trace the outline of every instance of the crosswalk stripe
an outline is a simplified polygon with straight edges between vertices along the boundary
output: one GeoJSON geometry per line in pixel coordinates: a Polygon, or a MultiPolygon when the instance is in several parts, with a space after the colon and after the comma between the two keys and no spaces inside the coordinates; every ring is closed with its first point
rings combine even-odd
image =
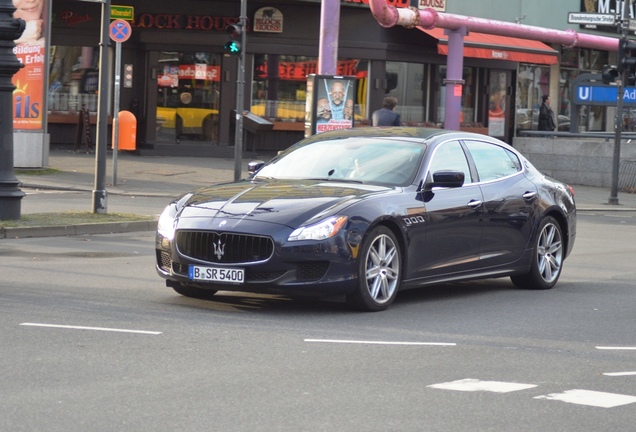
{"type": "Polygon", "coordinates": [[[559,393],[554,393],[533,398],[558,401],[575,404],[599,407],[606,408],[610,408],[618,406],[625,405],[636,402],[636,397],[633,396],[586,390],[574,389],[559,393]]]}
{"type": "Polygon", "coordinates": [[[484,381],[476,379],[465,379],[444,383],[430,385],[427,387],[438,389],[465,391],[483,391],[499,393],[505,393],[527,389],[535,387],[537,385],[529,384],[492,381],[484,381]]]}

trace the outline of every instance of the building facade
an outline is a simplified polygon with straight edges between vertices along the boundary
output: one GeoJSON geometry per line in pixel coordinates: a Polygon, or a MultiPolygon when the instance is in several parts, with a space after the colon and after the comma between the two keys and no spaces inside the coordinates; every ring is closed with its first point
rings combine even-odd
{"type": "MultiPolygon", "coordinates": [[[[153,154],[198,154],[206,156],[229,154],[234,142],[238,69],[237,57],[223,51],[229,37],[225,28],[240,21],[240,1],[183,0],[179,2],[163,0],[129,0],[126,5],[134,7],[131,37],[121,44],[123,83],[120,87],[120,109],[131,111],[137,119],[137,149],[153,154]]],[[[583,72],[594,72],[613,60],[611,53],[588,49],[550,46],[539,42],[471,33],[466,37],[463,71],[461,126],[499,137],[509,142],[519,129],[535,129],[541,96],[550,94],[561,128],[566,129],[570,120],[570,81],[583,72]]],[[[354,100],[355,125],[366,125],[387,94],[399,100],[397,108],[405,125],[444,126],[446,42],[442,29],[381,27],[371,14],[367,0],[341,0],[340,5],[337,75],[353,76],[355,84],[346,89],[347,97],[354,100]]],[[[244,109],[273,123],[271,131],[253,137],[247,124],[246,150],[281,150],[304,136],[307,76],[318,71],[321,2],[316,0],[248,0],[245,57],[244,109]]],[[[109,92],[109,114],[113,114],[113,87],[98,89],[101,8],[99,3],[64,0],[51,1],[50,40],[47,62],[46,129],[52,146],[77,142],[79,113],[82,106],[95,116],[99,91],[109,92]]],[[[568,23],[568,12],[594,10],[596,14],[616,6],[614,1],[484,0],[477,2],[445,0],[386,0],[396,7],[433,7],[444,12],[552,28],[615,34],[616,28],[586,28],[568,23]]],[[[601,130],[607,127],[603,113],[589,110],[580,124],[587,130],[601,130]]],[[[114,42],[110,48],[109,76],[114,77],[114,42]]]]}

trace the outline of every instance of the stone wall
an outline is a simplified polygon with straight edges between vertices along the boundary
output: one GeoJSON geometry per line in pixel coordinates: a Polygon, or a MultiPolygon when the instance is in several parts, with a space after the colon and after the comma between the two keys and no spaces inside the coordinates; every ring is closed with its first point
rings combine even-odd
{"type": "MultiPolygon", "coordinates": [[[[519,151],[541,171],[557,179],[570,184],[604,187],[612,187],[612,168],[614,148],[614,139],[594,138],[530,137],[515,137],[513,141],[513,147],[519,151]]],[[[627,175],[634,177],[630,174],[631,170],[625,170],[625,166],[630,166],[632,160],[636,165],[636,141],[623,140],[621,144],[621,170],[619,170],[619,185],[626,181],[630,183],[636,179],[627,178],[620,178],[627,175]]]]}

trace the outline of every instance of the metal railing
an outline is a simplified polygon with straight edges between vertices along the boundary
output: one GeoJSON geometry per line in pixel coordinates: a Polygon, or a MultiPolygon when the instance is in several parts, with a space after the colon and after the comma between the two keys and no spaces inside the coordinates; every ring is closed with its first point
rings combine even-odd
{"type": "MultiPolygon", "coordinates": [[[[548,136],[551,137],[574,138],[603,138],[607,141],[615,138],[614,132],[585,132],[577,133],[567,132],[547,131],[525,130],[517,130],[517,136],[538,137],[544,137],[548,136]]],[[[625,140],[628,142],[633,139],[636,139],[636,133],[623,132],[621,135],[621,140],[625,140]]]]}

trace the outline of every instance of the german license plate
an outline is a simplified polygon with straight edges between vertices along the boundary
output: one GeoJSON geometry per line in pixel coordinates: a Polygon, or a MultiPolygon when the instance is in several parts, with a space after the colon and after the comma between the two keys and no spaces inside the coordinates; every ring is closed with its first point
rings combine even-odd
{"type": "Polygon", "coordinates": [[[238,268],[232,268],[210,267],[190,265],[189,268],[189,279],[199,281],[220,282],[240,284],[244,282],[244,269],[238,268]]]}

